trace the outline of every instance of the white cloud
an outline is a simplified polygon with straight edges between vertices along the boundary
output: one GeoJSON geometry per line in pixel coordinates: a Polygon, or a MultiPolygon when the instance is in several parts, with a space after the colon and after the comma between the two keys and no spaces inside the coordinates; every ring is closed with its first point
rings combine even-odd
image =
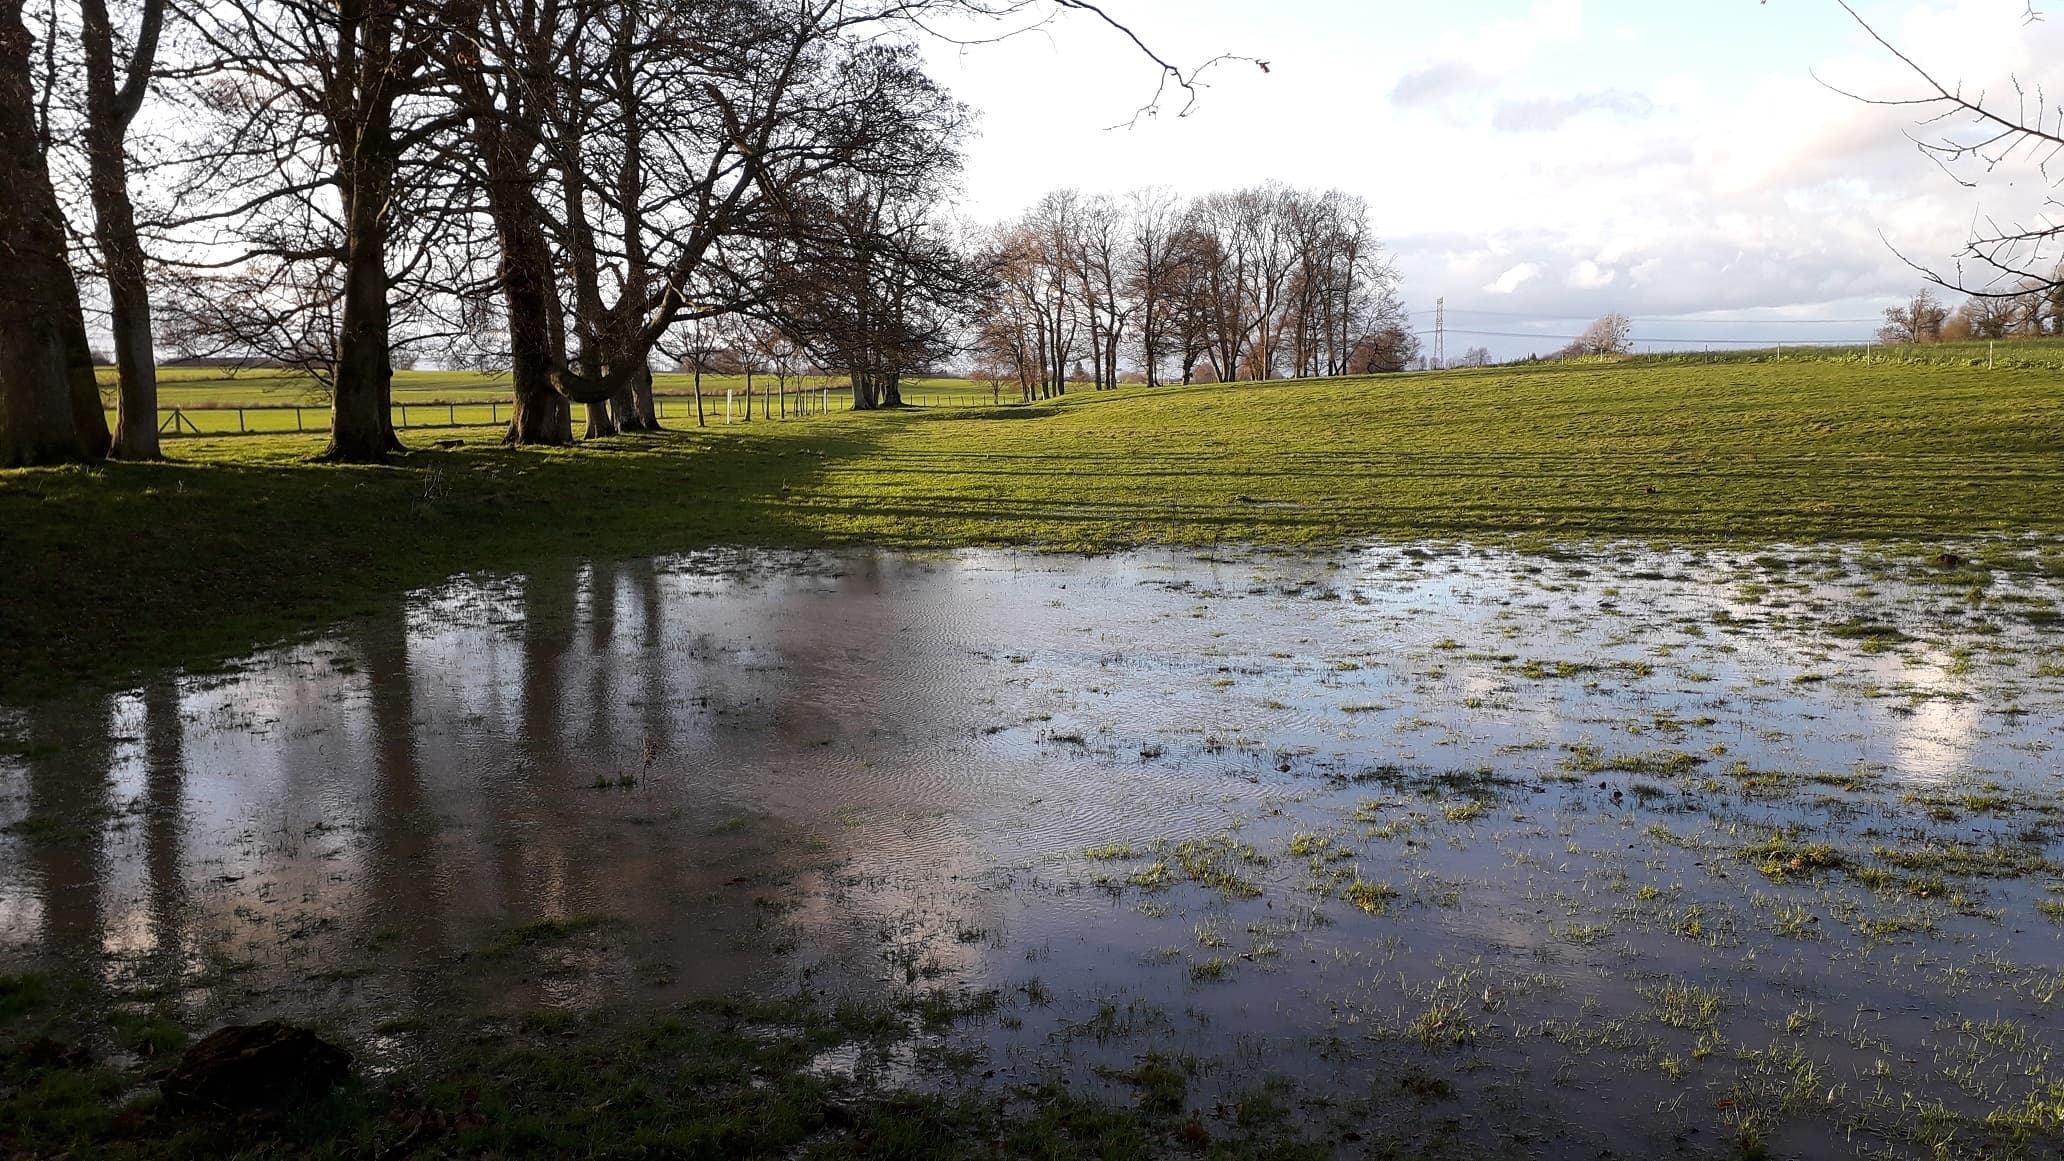
{"type": "MultiPolygon", "coordinates": [[[[1819,317],[1862,318],[1918,283],[1901,254],[1946,271],[1979,212],[2007,221],[2032,220],[2054,185],[2031,167],[2007,167],[1966,191],[1914,148],[1915,110],[1864,105],[1827,85],[1885,98],[1912,95],[1915,79],[1832,6],[1597,4],[1593,20],[1576,0],[1500,5],[1513,16],[1488,22],[1456,5],[1402,12],[1356,0],[1278,0],[1261,14],[1248,0],[1134,0],[1141,30],[1164,29],[1175,56],[1200,59],[1228,49],[1271,59],[1272,73],[1222,68],[1191,118],[1164,118],[1127,134],[1097,132],[1133,108],[1107,85],[1040,86],[1027,79],[1057,74],[1128,77],[1129,50],[1078,56],[1074,43],[1032,42],[974,53],[942,78],[988,115],[968,179],[978,217],[1015,213],[1055,184],[1114,191],[1161,183],[1191,194],[1268,179],[1365,194],[1422,319],[1436,296],[1458,305],[1589,318],[1616,309],[1638,316],[1793,309],[1819,317]],[[1021,57],[1025,68],[998,68],[992,51],[1021,57]]],[[[2022,26],[2023,0],[1875,0],[1863,7],[1883,32],[1948,83],[2007,94],[2007,75],[2064,92],[2064,11],[2039,25],[2022,26]]]]}
{"type": "Polygon", "coordinates": [[[1587,259],[1576,264],[1569,273],[1566,283],[1571,287],[1583,290],[1592,290],[1601,289],[1612,284],[1618,277],[1617,271],[1587,259]]]}
{"type": "Polygon", "coordinates": [[[1490,293],[1501,295],[1511,295],[1526,283],[1538,277],[1542,268],[1537,264],[1529,262],[1520,264],[1507,269],[1484,288],[1490,293]]]}
{"type": "Polygon", "coordinates": [[[1491,128],[1505,132],[1544,132],[1561,128],[1571,120],[1590,112],[1608,113],[1620,119],[1637,120],[1650,116],[1655,110],[1655,103],[1642,94],[1615,90],[1605,90],[1564,97],[1545,97],[1500,101],[1491,119],[1491,128]]]}
{"type": "Polygon", "coordinates": [[[1393,87],[1389,96],[1393,105],[1405,107],[1436,105],[1455,97],[1473,94],[1492,86],[1493,78],[1472,64],[1462,61],[1443,61],[1406,73],[1393,87]]]}

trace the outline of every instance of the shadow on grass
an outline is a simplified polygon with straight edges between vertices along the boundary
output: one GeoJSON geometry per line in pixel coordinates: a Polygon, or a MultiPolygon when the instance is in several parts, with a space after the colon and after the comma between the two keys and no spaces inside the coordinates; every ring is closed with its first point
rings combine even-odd
{"type": "Polygon", "coordinates": [[[829,465],[866,456],[895,422],[781,425],[766,433],[674,431],[593,441],[572,449],[507,449],[491,442],[495,429],[475,429],[483,442],[447,451],[424,450],[378,467],[337,467],[307,462],[320,437],[183,441],[167,462],[0,473],[0,556],[16,563],[8,597],[0,606],[0,703],[31,703],[128,680],[140,670],[178,664],[206,664],[382,607],[383,598],[464,572],[517,569],[572,559],[650,555],[723,543],[810,546],[825,538],[783,502],[789,493],[810,488],[829,465]]]}

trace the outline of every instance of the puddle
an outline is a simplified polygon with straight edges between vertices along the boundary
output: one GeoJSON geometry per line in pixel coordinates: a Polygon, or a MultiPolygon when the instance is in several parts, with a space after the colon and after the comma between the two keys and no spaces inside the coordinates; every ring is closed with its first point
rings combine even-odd
{"type": "Polygon", "coordinates": [[[2064,905],[2064,666],[2047,563],[1951,583],[1922,562],[1819,549],[1744,555],[1604,551],[1565,559],[1429,545],[1320,557],[1138,553],[1087,559],[991,552],[943,555],[723,553],[450,584],[328,640],[252,657],[227,676],[168,678],[105,700],[2,718],[16,742],[0,770],[0,960],[92,967],[115,989],[166,998],[191,1021],[288,1014],[350,1031],[376,1066],[410,1052],[408,1028],[454,1009],[653,1005],[728,993],[921,996],[938,1009],[895,1060],[827,1055],[816,1068],[905,1084],[1066,1080],[1120,1098],[1148,1053],[1179,1062],[1202,1106],[1270,1079],[1341,1137],[1564,1156],[1702,1154],[1751,1135],[1779,1154],[1927,1156],[1989,1116],[2040,1156],[2063,1113],[2064,905]]]}

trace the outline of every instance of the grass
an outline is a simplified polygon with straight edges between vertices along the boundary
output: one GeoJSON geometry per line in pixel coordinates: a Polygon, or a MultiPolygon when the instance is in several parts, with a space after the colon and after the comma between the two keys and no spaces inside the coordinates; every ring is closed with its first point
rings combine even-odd
{"type": "MultiPolygon", "coordinates": [[[[1002,1097],[960,1088],[941,1095],[888,1091],[811,1070],[811,1061],[836,1048],[884,1054],[905,1034],[906,1013],[937,1027],[990,1015],[997,998],[921,995],[901,1002],[721,999],[683,1005],[659,1015],[556,1011],[441,1021],[405,1062],[374,1077],[364,1074],[291,1117],[216,1118],[167,1110],[150,1089],[147,1067],[101,1056],[95,1046],[121,1030],[95,1013],[94,988],[80,980],[0,975],[0,1156],[132,1159],[530,1157],[845,1158],[1138,1157],[1209,1141],[1215,1157],[1320,1158],[1329,1152],[1276,1121],[1233,1112],[1187,1117],[1188,1075],[1180,1062],[1151,1054],[1123,1078],[1137,1089],[1137,1101],[1123,1104],[1072,1093],[1056,1083],[1021,1086],[1002,1097]]],[[[1267,1094],[1243,1094],[1242,1109],[1267,1094]]]]}
{"type": "MultiPolygon", "coordinates": [[[[177,367],[159,369],[160,423],[176,408],[184,417],[176,434],[276,434],[324,427],[327,395],[314,380],[300,372],[264,369],[237,372],[206,368],[177,367]],[[304,408],[298,417],[290,408],[304,408]]],[[[397,422],[413,427],[486,424],[507,418],[511,388],[506,376],[470,371],[412,371],[396,371],[393,393],[397,422]]],[[[976,406],[1015,398],[1015,392],[992,391],[989,383],[950,379],[906,380],[906,400],[920,406],[976,406]]],[[[684,374],[658,374],[654,378],[656,405],[663,420],[691,422],[695,419],[694,377],[684,374]]],[[[708,415],[721,424],[726,391],[736,393],[734,405],[742,422],[746,376],[705,374],[700,385],[708,415]]],[[[843,377],[814,376],[788,379],[788,393],[830,391],[826,402],[833,411],[850,408],[850,394],[843,377]]],[[[750,387],[756,397],[783,389],[773,376],[754,375],[750,387]]],[[[99,376],[112,422],[115,371],[101,367],[99,376]]],[[[778,398],[772,403],[777,416],[783,407],[778,398]]],[[[791,397],[789,410],[799,406],[791,397]]]]}
{"type": "MultiPolygon", "coordinates": [[[[1913,363],[1793,361],[1546,366],[1383,378],[1075,393],[1049,404],[853,414],[609,439],[575,449],[502,450],[494,428],[460,428],[463,448],[420,452],[380,469],[312,465],[319,436],[177,440],[172,463],[0,472],[0,556],[23,563],[0,610],[0,701],[22,701],[168,664],[202,664],[354,614],[391,610],[402,592],[464,571],[645,555],[712,544],[945,546],[1014,544],[1086,552],[1146,544],[1331,546],[1374,537],[1518,538],[1524,542],[1623,537],[1684,543],[1942,537],[2064,529],[2064,401],[2046,370],[1913,363]]],[[[448,393],[459,385],[424,379],[422,390],[448,393]]]]}

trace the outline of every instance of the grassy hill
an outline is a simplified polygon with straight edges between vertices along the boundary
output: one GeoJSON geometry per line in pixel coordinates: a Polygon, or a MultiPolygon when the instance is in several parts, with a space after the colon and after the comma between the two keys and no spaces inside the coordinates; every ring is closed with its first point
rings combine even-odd
{"type": "Polygon", "coordinates": [[[176,440],[171,463],[0,472],[0,557],[20,563],[0,612],[0,700],[18,700],[78,679],[101,680],[139,665],[200,662],[330,621],[457,572],[580,556],[623,557],[718,543],[940,547],[1001,543],[1089,551],[1149,543],[1331,546],[1369,537],[1518,538],[1535,543],[1603,538],[1751,543],[1898,538],[1916,540],[2064,530],[2064,378],[2048,367],[1828,359],[1552,365],[1377,378],[1075,393],[1051,404],[823,416],[611,439],[569,450],[503,450],[492,427],[462,429],[463,448],[420,452],[381,469],[311,465],[316,435],[176,440]]]}

